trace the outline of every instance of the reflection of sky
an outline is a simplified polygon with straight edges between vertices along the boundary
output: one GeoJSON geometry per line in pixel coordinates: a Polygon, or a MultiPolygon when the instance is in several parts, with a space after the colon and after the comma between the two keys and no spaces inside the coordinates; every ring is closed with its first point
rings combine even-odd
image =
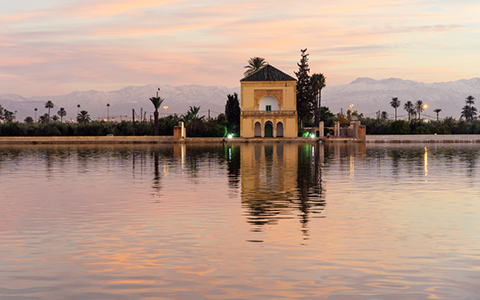
{"type": "Polygon", "coordinates": [[[59,299],[69,296],[76,299],[99,298],[131,299],[152,298],[258,298],[266,295],[270,298],[299,298],[307,294],[314,298],[341,297],[402,299],[407,297],[457,299],[475,298],[478,294],[479,212],[476,162],[480,153],[474,146],[428,146],[428,177],[426,171],[425,146],[368,146],[365,152],[343,146],[334,151],[326,146],[321,176],[327,205],[322,213],[326,218],[312,218],[309,222],[309,235],[306,241],[296,218],[285,218],[259,232],[253,232],[246,219],[240,193],[231,193],[223,148],[200,151],[186,147],[183,159],[174,156],[169,146],[159,147],[159,184],[154,188],[154,152],[151,147],[109,147],[94,151],[84,151],[81,158],[75,148],[62,152],[36,151],[4,154],[0,149],[0,207],[2,214],[0,221],[0,297],[33,297],[59,299]]]}

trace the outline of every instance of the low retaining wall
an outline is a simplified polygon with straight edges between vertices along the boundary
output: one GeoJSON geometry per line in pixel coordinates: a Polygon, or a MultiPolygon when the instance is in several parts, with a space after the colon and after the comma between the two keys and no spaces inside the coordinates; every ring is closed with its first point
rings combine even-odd
{"type": "Polygon", "coordinates": [[[137,144],[160,143],[173,143],[173,137],[154,137],[146,136],[148,137],[124,136],[107,136],[103,137],[0,137],[0,145],[11,144],[137,144]]]}
{"type": "Polygon", "coordinates": [[[480,135],[369,135],[366,139],[366,143],[480,143],[480,135]]]}
{"type": "Polygon", "coordinates": [[[231,139],[223,138],[187,138],[175,141],[173,136],[159,136],[155,137],[151,136],[105,136],[101,137],[0,137],[0,145],[30,144],[31,145],[41,144],[45,145],[52,144],[165,144],[182,143],[203,144],[226,143],[316,143],[319,139],[305,138],[235,138],[231,139]]]}

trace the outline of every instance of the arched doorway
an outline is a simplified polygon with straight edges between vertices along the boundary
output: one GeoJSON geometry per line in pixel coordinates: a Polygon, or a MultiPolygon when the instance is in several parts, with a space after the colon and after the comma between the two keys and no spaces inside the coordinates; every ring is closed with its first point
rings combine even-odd
{"type": "Polygon", "coordinates": [[[271,121],[267,121],[265,124],[265,128],[264,130],[265,132],[264,137],[273,137],[273,123],[271,121]]]}
{"type": "Polygon", "coordinates": [[[278,122],[277,125],[276,133],[276,137],[283,137],[284,135],[284,127],[282,122],[278,122]]]}
{"type": "Polygon", "coordinates": [[[254,128],[254,137],[261,137],[261,132],[262,132],[261,128],[261,124],[260,122],[256,122],[254,128]]]}

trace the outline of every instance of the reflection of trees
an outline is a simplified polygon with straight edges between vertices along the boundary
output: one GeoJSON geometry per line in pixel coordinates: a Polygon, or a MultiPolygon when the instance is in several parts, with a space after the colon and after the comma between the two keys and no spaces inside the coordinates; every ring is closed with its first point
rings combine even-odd
{"type": "Polygon", "coordinates": [[[19,160],[23,158],[23,156],[27,155],[29,155],[25,153],[26,151],[18,147],[5,148],[1,147],[3,148],[0,148],[0,171],[3,167],[3,165],[7,160],[15,161],[19,160]]]}
{"type": "Polygon", "coordinates": [[[160,150],[156,149],[154,151],[153,149],[154,163],[154,177],[152,187],[159,192],[160,192],[161,186],[160,184],[161,178],[159,170],[159,151],[160,150]]]}
{"type": "Polygon", "coordinates": [[[469,148],[465,149],[464,148],[460,155],[460,161],[464,162],[466,163],[468,176],[472,177],[474,174],[475,169],[476,161],[478,158],[479,154],[477,149],[469,148]]]}
{"type": "Polygon", "coordinates": [[[390,159],[392,167],[392,173],[395,175],[402,174],[401,169],[405,169],[407,174],[420,174],[424,175],[428,166],[425,157],[427,156],[437,160],[440,159],[443,164],[448,167],[454,164],[456,160],[464,164],[469,176],[473,176],[476,168],[476,162],[480,155],[480,149],[473,145],[434,145],[420,146],[416,145],[412,146],[388,146],[372,147],[368,152],[367,156],[370,161],[374,159],[378,161],[390,159]]]}
{"type": "Polygon", "coordinates": [[[299,152],[298,159],[298,167],[297,178],[299,197],[298,196],[300,214],[302,226],[302,231],[305,236],[308,236],[308,223],[311,214],[319,214],[324,209],[325,203],[322,184],[321,164],[320,147],[324,147],[319,145],[300,145],[298,148],[299,152]]]}
{"type": "Polygon", "coordinates": [[[230,146],[225,145],[224,148],[225,154],[225,158],[227,162],[228,168],[228,177],[229,185],[232,189],[236,189],[239,187],[241,162],[240,156],[241,146],[230,145],[230,146]]]}
{"type": "Polygon", "coordinates": [[[55,154],[53,149],[49,147],[45,149],[44,154],[45,163],[47,174],[47,178],[50,178],[53,167],[53,162],[54,158],[53,157],[55,154]]]}
{"type": "Polygon", "coordinates": [[[215,169],[219,163],[221,164],[225,162],[224,155],[224,149],[223,145],[219,144],[217,145],[204,145],[200,146],[196,145],[187,146],[185,156],[185,163],[191,177],[195,178],[199,176],[199,172],[203,169],[199,164],[205,164],[209,166],[213,165],[215,169]]]}

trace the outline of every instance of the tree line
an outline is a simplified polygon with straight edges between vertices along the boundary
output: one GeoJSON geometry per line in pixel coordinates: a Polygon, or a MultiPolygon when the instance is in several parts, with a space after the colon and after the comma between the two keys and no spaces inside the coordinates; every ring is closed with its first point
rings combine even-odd
{"type": "MultiPolygon", "coordinates": [[[[190,106],[188,111],[182,115],[173,114],[162,118],[158,118],[158,109],[165,99],[158,97],[152,97],[151,100],[156,109],[155,120],[153,123],[148,120],[131,122],[133,121],[112,122],[100,121],[92,121],[88,112],[84,110],[80,111],[80,106],[78,104],[77,123],[64,123],[62,118],[66,116],[66,112],[63,107],[57,112],[58,116],[51,114],[51,110],[55,105],[49,100],[45,105],[48,111],[44,115],[40,116],[36,123],[32,117],[26,117],[23,123],[14,120],[13,113],[11,114],[0,106],[0,118],[3,122],[0,125],[0,136],[97,136],[114,135],[116,136],[173,135],[174,128],[180,122],[184,122],[189,137],[224,137],[227,131],[227,127],[238,130],[238,126],[229,125],[226,118],[225,114],[222,113],[215,118],[206,118],[200,114],[200,106],[190,106]]],[[[236,94],[227,96],[232,97],[238,102],[238,97],[236,94]]]]}
{"type": "MultiPolygon", "coordinates": [[[[419,100],[414,103],[407,101],[404,105],[404,109],[408,115],[408,120],[415,119],[421,119],[421,114],[428,106],[421,101],[423,100],[419,100]]],[[[470,95],[465,99],[466,104],[461,110],[460,117],[465,119],[465,121],[472,123],[476,119],[477,113],[477,109],[474,105],[475,98],[470,95]]],[[[395,109],[395,122],[397,119],[397,110],[401,105],[401,103],[397,96],[391,99],[390,105],[395,109]]],[[[433,110],[437,117],[437,121],[439,121],[439,113],[443,110],[439,108],[433,110]]],[[[389,115],[385,111],[381,114],[383,119],[387,119],[389,115]]]]}
{"type": "MultiPolygon", "coordinates": [[[[24,123],[29,124],[39,123],[44,124],[51,122],[56,122],[58,121],[63,122],[63,118],[67,115],[67,112],[62,106],[59,110],[56,115],[51,116],[51,111],[54,107],[54,103],[50,100],[45,103],[45,107],[49,111],[37,119],[36,114],[39,108],[34,108],[35,115],[35,119],[30,116],[28,116],[24,119],[24,123]]],[[[0,104],[0,121],[7,123],[14,122],[16,118],[16,112],[14,113],[4,108],[0,104]]],[[[78,112],[76,119],[78,123],[83,123],[90,122],[91,118],[88,111],[83,110],[78,112]]],[[[80,104],[76,107],[80,108],[80,104]]]]}

